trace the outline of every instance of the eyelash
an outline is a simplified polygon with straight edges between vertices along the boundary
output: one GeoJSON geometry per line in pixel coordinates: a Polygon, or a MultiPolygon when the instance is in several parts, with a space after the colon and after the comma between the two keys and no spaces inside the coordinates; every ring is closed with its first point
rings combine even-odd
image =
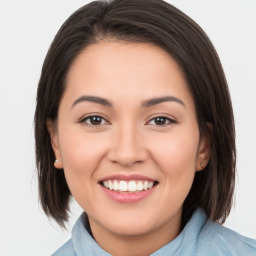
{"type": "Polygon", "coordinates": [[[159,115],[161,116],[157,116],[151,119],[150,119],[149,123],[150,122],[154,120],[156,121],[158,119],[163,119],[169,123],[166,123],[162,125],[158,125],[156,126],[160,126],[164,127],[168,125],[177,123],[177,121],[168,117],[167,117],[163,115],[159,115]]]}
{"type": "Polygon", "coordinates": [[[91,116],[87,116],[81,119],[79,122],[84,124],[88,126],[95,127],[99,127],[105,124],[101,124],[95,125],[86,123],[86,121],[91,119],[91,120],[96,117],[96,118],[100,118],[101,120],[105,120],[106,123],[108,123],[105,119],[105,118],[99,115],[89,115],[91,116]]]}
{"type": "MultiPolygon", "coordinates": [[[[110,123],[106,121],[105,118],[99,115],[92,115],[82,118],[79,122],[79,123],[83,123],[88,126],[98,128],[96,127],[101,127],[103,125],[108,124],[110,123]],[[94,125],[90,123],[89,125],[86,121],[88,120],[92,121],[92,118],[99,118],[97,119],[105,120],[105,123],[103,124],[98,124],[94,125]]],[[[155,125],[160,127],[160,126],[164,127],[168,125],[177,123],[177,121],[168,117],[167,117],[163,115],[160,115],[153,118],[152,117],[148,123],[152,122],[154,120],[156,121],[159,117],[159,119],[163,119],[168,122],[169,123],[167,123],[160,125],[155,125]]]]}

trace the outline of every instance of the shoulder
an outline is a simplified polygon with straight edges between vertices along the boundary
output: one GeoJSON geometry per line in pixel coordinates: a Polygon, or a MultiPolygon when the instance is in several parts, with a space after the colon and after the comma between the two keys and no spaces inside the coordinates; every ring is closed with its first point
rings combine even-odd
{"type": "Polygon", "coordinates": [[[256,255],[256,240],[251,239],[241,235],[236,232],[217,223],[212,222],[208,220],[203,227],[200,233],[199,246],[198,245],[199,250],[204,251],[206,256],[206,247],[207,249],[208,255],[232,255],[230,256],[240,255],[247,256],[256,255]]]}
{"type": "Polygon", "coordinates": [[[70,239],[53,254],[51,255],[54,256],[76,256],[75,252],[73,247],[72,240],[70,239]]]}
{"type": "Polygon", "coordinates": [[[222,226],[216,223],[215,224],[214,228],[215,226],[216,237],[220,243],[222,243],[225,248],[229,251],[233,253],[239,253],[239,255],[256,255],[256,240],[243,236],[232,230],[228,228],[222,226]]]}
{"type": "Polygon", "coordinates": [[[81,256],[88,255],[111,256],[111,255],[103,250],[97,243],[90,234],[86,228],[84,224],[83,213],[78,219],[72,229],[71,235],[71,239],[67,241],[64,245],[55,252],[52,256],[81,256]]]}

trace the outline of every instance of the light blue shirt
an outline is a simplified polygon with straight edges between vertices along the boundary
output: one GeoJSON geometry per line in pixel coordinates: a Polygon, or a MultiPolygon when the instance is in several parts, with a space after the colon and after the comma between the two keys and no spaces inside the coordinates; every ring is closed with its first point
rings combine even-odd
{"type": "MultiPolygon", "coordinates": [[[[206,221],[206,216],[202,209],[197,209],[178,237],[152,254],[150,256],[169,256],[174,255],[181,256],[185,255],[192,256],[196,255],[199,256],[256,256],[256,240],[250,239],[239,234],[217,223],[210,221],[206,221]]],[[[107,256],[111,255],[102,249],[91,236],[84,227],[82,217],[80,217],[77,221],[72,230],[72,238],[66,242],[63,246],[56,251],[52,256],[107,256]]]]}

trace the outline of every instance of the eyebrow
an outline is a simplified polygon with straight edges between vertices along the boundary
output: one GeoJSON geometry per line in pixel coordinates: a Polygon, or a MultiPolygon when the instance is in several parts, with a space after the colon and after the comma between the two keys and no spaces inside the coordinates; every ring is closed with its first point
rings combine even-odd
{"type": "MultiPolygon", "coordinates": [[[[166,96],[162,97],[158,97],[149,99],[142,102],[142,106],[143,108],[147,108],[164,102],[175,102],[180,104],[184,106],[185,108],[185,105],[183,101],[175,97],[171,96],[166,96]]],[[[71,108],[80,103],[86,101],[96,103],[104,106],[113,107],[112,103],[106,99],[101,97],[93,96],[82,96],[79,98],[73,103],[71,108]]]]}
{"type": "Polygon", "coordinates": [[[112,106],[111,102],[110,102],[106,99],[100,97],[92,96],[83,96],[79,98],[73,103],[71,108],[72,108],[79,103],[86,101],[87,101],[99,104],[105,106],[113,107],[112,106]]]}
{"type": "Polygon", "coordinates": [[[165,102],[175,102],[180,104],[184,106],[185,108],[185,105],[183,101],[175,97],[171,96],[165,96],[163,97],[159,97],[150,99],[142,102],[142,107],[146,107],[145,108],[149,107],[165,102]]]}

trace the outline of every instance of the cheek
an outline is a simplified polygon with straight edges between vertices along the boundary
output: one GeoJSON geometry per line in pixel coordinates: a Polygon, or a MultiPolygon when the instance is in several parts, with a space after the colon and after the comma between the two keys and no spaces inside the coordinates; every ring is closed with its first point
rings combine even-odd
{"type": "Polygon", "coordinates": [[[160,140],[155,140],[155,148],[152,152],[155,161],[161,170],[163,177],[164,188],[166,192],[165,195],[172,201],[178,204],[182,203],[185,199],[190,189],[193,182],[196,168],[197,147],[198,143],[198,139],[193,133],[193,136],[189,136],[189,133],[183,133],[181,134],[175,133],[175,136],[168,136],[164,139],[160,140]]]}
{"type": "Polygon", "coordinates": [[[61,154],[63,161],[63,165],[67,167],[71,165],[79,167],[79,166],[83,167],[90,166],[93,162],[97,162],[97,160],[100,156],[101,152],[103,148],[103,143],[98,143],[103,141],[101,139],[99,136],[94,136],[83,131],[82,127],[77,127],[77,125],[64,127],[64,128],[59,131],[59,138],[60,144],[61,154]]]}
{"type": "Polygon", "coordinates": [[[162,204],[166,212],[173,212],[173,210],[181,208],[183,203],[187,196],[191,188],[194,179],[195,171],[195,163],[197,148],[197,143],[193,140],[190,139],[190,143],[188,143],[189,137],[182,135],[184,136],[177,136],[164,142],[159,142],[158,149],[155,153],[155,161],[157,161],[157,164],[161,170],[162,174],[162,196],[159,200],[159,204],[162,204]]]}
{"type": "Polygon", "coordinates": [[[180,134],[176,132],[175,134],[166,136],[161,138],[162,139],[157,138],[150,143],[155,146],[151,148],[151,152],[159,166],[162,166],[165,171],[171,172],[179,174],[179,173],[188,170],[186,169],[191,169],[195,172],[195,166],[197,154],[198,139],[196,135],[189,136],[189,134],[184,133],[180,134]]]}
{"type": "Polygon", "coordinates": [[[104,145],[102,143],[98,143],[93,136],[85,136],[85,133],[79,132],[71,132],[67,129],[60,133],[60,138],[61,144],[60,146],[64,172],[69,187],[73,195],[78,194],[77,192],[80,191],[82,192],[91,182],[96,182],[95,178],[94,173],[98,166],[103,156],[104,145]]]}

